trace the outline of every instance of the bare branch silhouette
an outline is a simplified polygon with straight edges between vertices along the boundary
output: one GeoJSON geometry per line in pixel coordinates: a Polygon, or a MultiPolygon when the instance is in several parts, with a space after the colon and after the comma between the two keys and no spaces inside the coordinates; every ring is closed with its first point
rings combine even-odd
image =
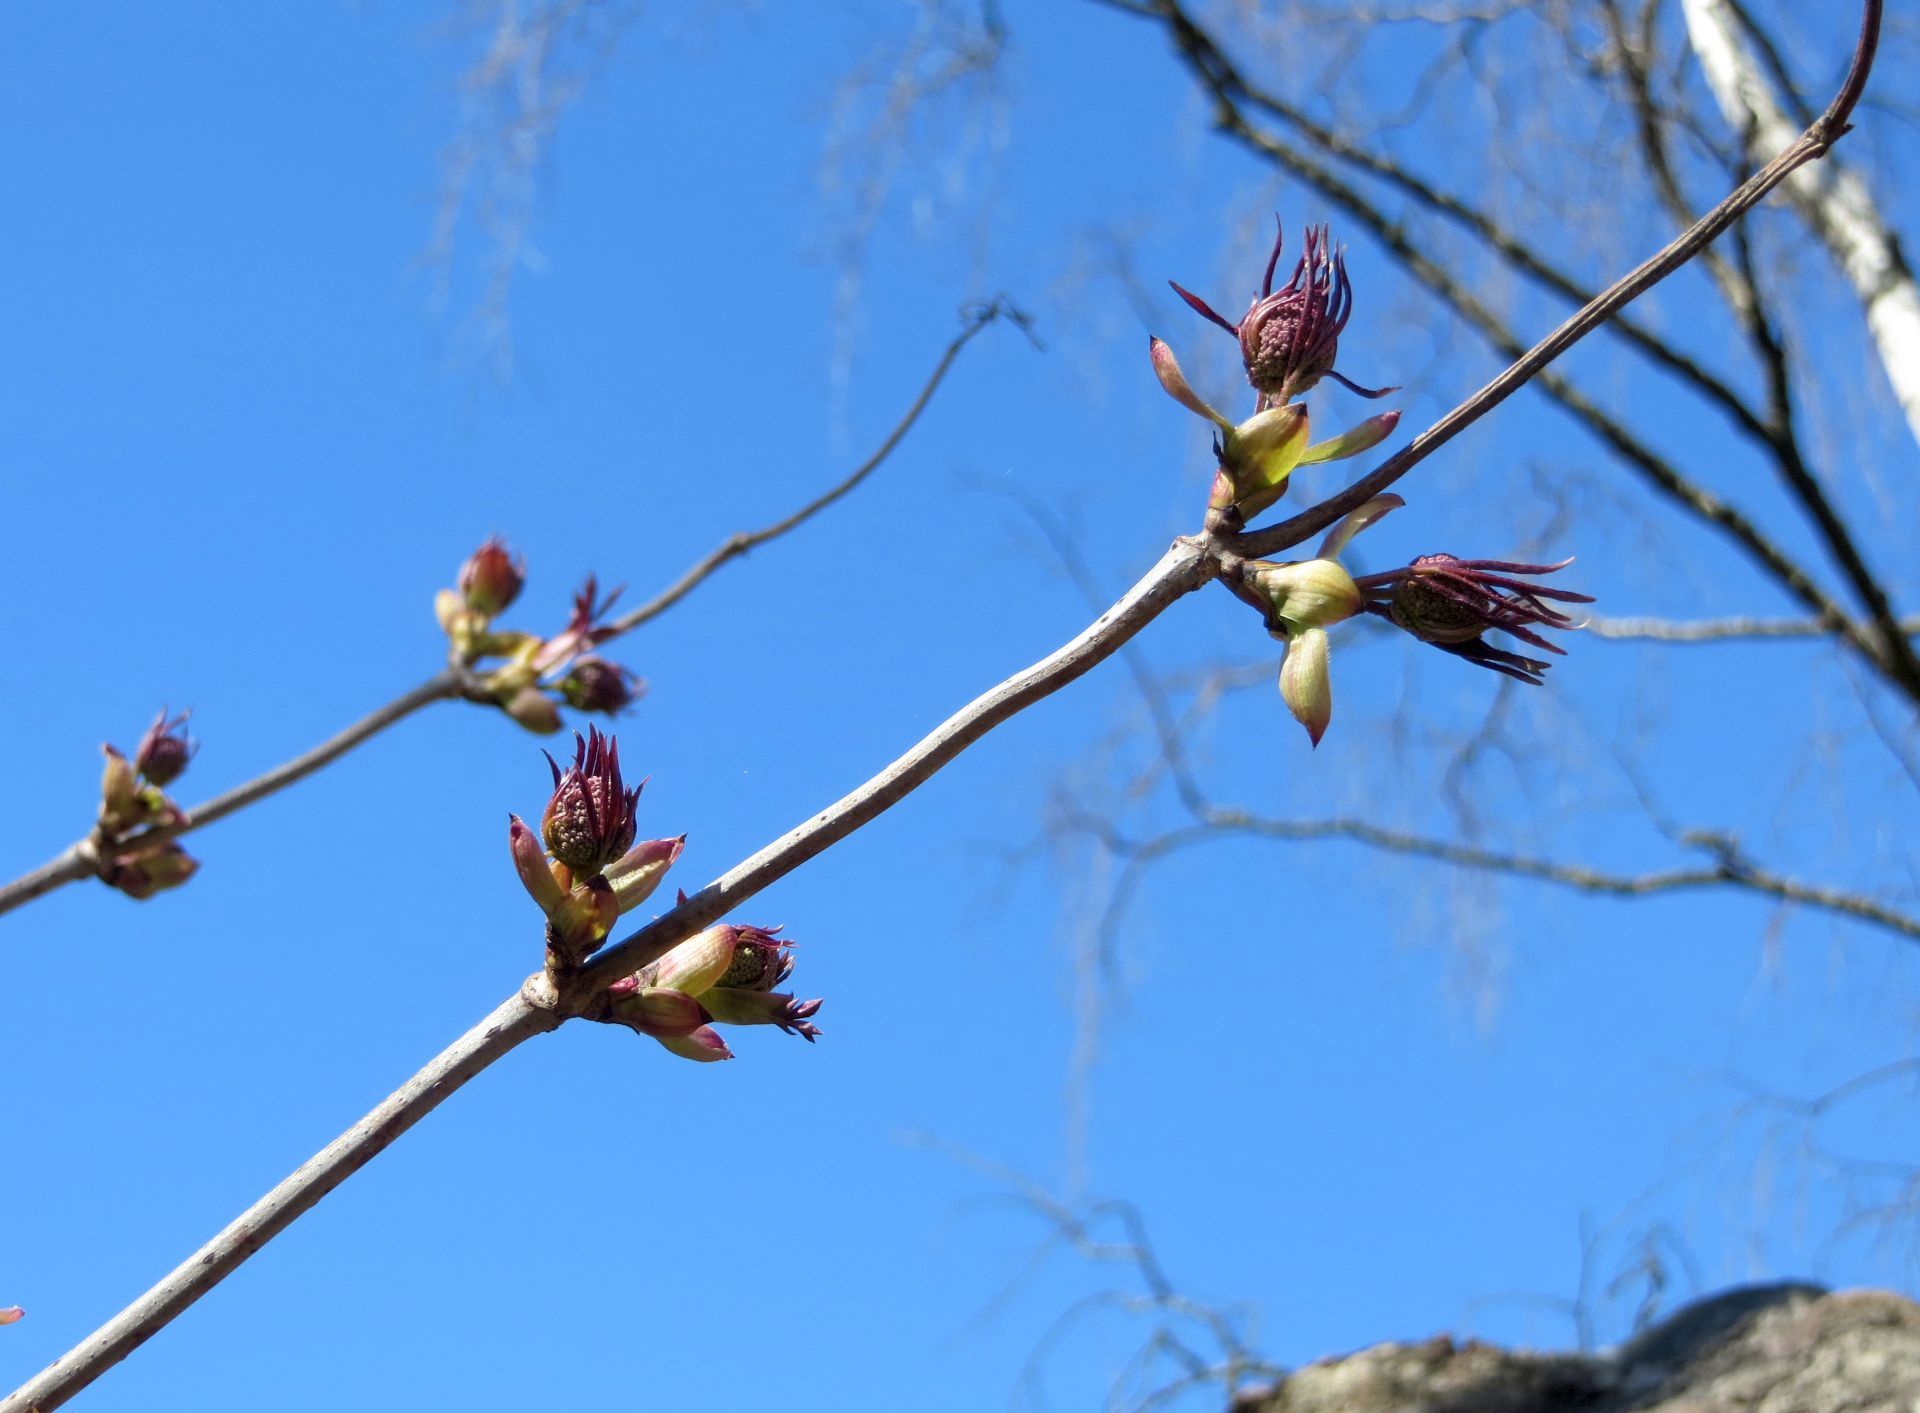
{"type": "MultiPolygon", "coordinates": [[[[756,548],[795,530],[851,492],[883,465],[915,426],[965,347],[988,326],[1003,318],[1026,330],[1029,318],[1004,298],[966,310],[960,332],[948,343],[915,398],[875,450],[839,482],[791,514],[758,529],[735,533],[645,604],[610,624],[605,642],[649,622],[679,602],[719,569],[756,548]]],[[[115,842],[130,848],[175,838],[212,823],[293,785],[419,710],[437,702],[467,699],[495,706],[492,695],[481,690],[472,674],[456,663],[307,752],[185,812],[185,819],[144,829],[115,842]]],[[[63,886],[93,876],[100,866],[99,842],[91,836],[74,842],[46,864],[0,887],[0,915],[63,886]]]]}

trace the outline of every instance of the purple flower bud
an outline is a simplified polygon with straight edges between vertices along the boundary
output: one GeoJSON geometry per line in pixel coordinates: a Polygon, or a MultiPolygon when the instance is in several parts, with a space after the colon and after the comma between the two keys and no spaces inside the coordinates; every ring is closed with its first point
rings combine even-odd
{"type": "Polygon", "coordinates": [[[1550,653],[1564,655],[1564,650],[1538,633],[1535,628],[1570,629],[1581,626],[1574,618],[1551,607],[1548,602],[1592,603],[1592,596],[1530,583],[1525,577],[1555,572],[1572,562],[1570,558],[1555,564],[1529,564],[1490,560],[1464,560],[1448,554],[1423,555],[1402,569],[1363,577],[1355,582],[1370,596],[1386,592],[1388,597],[1368,603],[1368,611],[1388,619],[1421,640],[1474,663],[1537,686],[1551,664],[1488,645],[1481,640],[1484,633],[1494,628],[1550,653]]]}
{"type": "Polygon", "coordinates": [[[143,900],[158,892],[177,887],[187,882],[198,868],[198,863],[176,842],[167,842],[111,857],[100,869],[100,878],[110,886],[137,900],[143,900]]]}
{"type": "Polygon", "coordinates": [[[134,761],[134,769],[155,787],[166,787],[183,772],[197,747],[186,735],[185,724],[189,713],[184,712],[170,722],[164,709],[148,729],[138,746],[134,761]]]}
{"type": "Polygon", "coordinates": [[[458,586],[467,606],[477,613],[490,618],[505,610],[517,597],[525,583],[524,560],[515,560],[499,536],[490,539],[470,556],[459,571],[458,586]]]}
{"type": "Polygon", "coordinates": [[[1283,405],[1329,376],[1363,397],[1380,397],[1394,389],[1367,390],[1352,383],[1334,370],[1339,338],[1352,312],[1352,291],[1342,252],[1332,245],[1326,226],[1306,230],[1305,250],[1287,284],[1277,291],[1272,284],[1285,237],[1279,228],[1259,295],[1238,324],[1230,323],[1199,298],[1175,283],[1172,287],[1192,309],[1238,338],[1249,382],[1261,394],[1260,406],[1283,405]]]}
{"type": "Polygon", "coordinates": [[[542,833],[550,855],[568,867],[577,879],[590,878],[624,855],[633,845],[636,829],[634,814],[640,789],[626,790],[621,776],[616,741],[591,728],[585,740],[576,733],[576,755],[573,764],[564,771],[548,755],[555,787],[542,818],[542,833]]]}
{"type": "Polygon", "coordinates": [[[617,715],[644,694],[644,685],[629,669],[599,657],[589,655],[578,658],[567,675],[559,684],[559,691],[576,710],[617,715]]]}

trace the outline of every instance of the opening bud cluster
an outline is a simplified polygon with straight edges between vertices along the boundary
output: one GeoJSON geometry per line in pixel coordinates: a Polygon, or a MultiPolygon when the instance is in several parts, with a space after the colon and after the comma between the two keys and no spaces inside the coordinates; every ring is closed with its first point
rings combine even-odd
{"type": "Polygon", "coordinates": [[[515,602],[525,584],[525,566],[496,536],[473,553],[457,573],[457,588],[440,590],[435,601],[436,616],[448,638],[451,658],[461,667],[470,670],[492,658],[501,660],[479,675],[479,691],[522,726],[540,735],[562,729],[561,706],[612,716],[623,712],[644,693],[644,683],[629,669],[595,654],[593,650],[616,632],[602,621],[619,595],[617,589],[601,598],[596,579],[590,576],[574,598],[570,620],[551,638],[497,627],[493,620],[515,602]]]}
{"type": "Polygon", "coordinates": [[[164,709],[144,734],[131,760],[111,744],[105,744],[100,803],[93,838],[98,876],[110,886],[138,900],[185,883],[199,866],[176,840],[142,840],[143,832],[184,822],[187,816],[163,791],[184,773],[198,745],[186,733],[187,712],[170,719],[164,709]]]}
{"type": "Polygon", "coordinates": [[[576,967],[602,945],[620,917],[649,898],[683,849],[685,836],[636,842],[635,812],[641,787],[626,788],[621,775],[616,741],[591,728],[586,738],[577,737],[574,761],[564,769],[548,755],[554,786],[537,834],[518,815],[510,815],[509,843],[514,867],[526,891],[546,917],[549,965],[563,971],[576,967]]]}

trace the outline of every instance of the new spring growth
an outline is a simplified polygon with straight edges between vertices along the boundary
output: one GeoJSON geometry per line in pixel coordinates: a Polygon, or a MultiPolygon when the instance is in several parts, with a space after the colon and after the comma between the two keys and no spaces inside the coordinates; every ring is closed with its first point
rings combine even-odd
{"type": "Polygon", "coordinates": [[[1352,294],[1341,253],[1332,250],[1324,229],[1308,233],[1307,250],[1288,285],[1276,292],[1271,287],[1281,248],[1277,240],[1259,297],[1239,324],[1230,324],[1198,298],[1176,284],[1174,290],[1204,317],[1238,335],[1248,376],[1257,393],[1255,415],[1236,425],[1194,392],[1171,349],[1156,337],[1149,342],[1152,364],[1163,389],[1184,407],[1216,425],[1215,450],[1219,465],[1207,505],[1229,531],[1240,529],[1284,496],[1292,471],[1300,466],[1356,456],[1382,443],[1398,425],[1398,411],[1378,415],[1325,442],[1311,445],[1306,404],[1291,401],[1328,375],[1368,397],[1382,396],[1395,389],[1360,390],[1332,370],[1339,334],[1350,316],[1352,294]]]}
{"type": "Polygon", "coordinates": [[[1468,560],[1442,553],[1420,556],[1401,569],[1365,576],[1355,582],[1368,596],[1367,610],[1392,622],[1420,640],[1478,665],[1532,685],[1540,685],[1551,664],[1485,643],[1484,633],[1496,629],[1546,652],[1564,656],[1566,652],[1535,629],[1576,630],[1582,623],[1551,606],[1552,602],[1582,604],[1595,602],[1590,595],[1529,582],[1528,578],[1557,572],[1573,562],[1570,558],[1550,565],[1493,560],[1468,560]]]}
{"type": "Polygon", "coordinates": [[[614,716],[634,703],[645,687],[631,670],[593,654],[592,650],[616,632],[602,621],[620,591],[600,596],[596,579],[590,576],[573,600],[571,617],[552,638],[498,627],[493,620],[516,601],[526,581],[525,564],[496,536],[477,549],[459,569],[456,588],[438,592],[434,607],[455,663],[478,679],[469,694],[493,703],[524,728],[537,734],[550,734],[562,728],[561,705],[614,716]],[[474,673],[488,659],[500,659],[499,664],[474,673]]]}
{"type": "Polygon", "coordinates": [[[1334,369],[1339,339],[1351,315],[1353,295],[1342,251],[1333,246],[1326,225],[1305,232],[1305,249],[1288,283],[1277,291],[1272,286],[1284,243],[1284,231],[1276,216],[1276,237],[1259,293],[1239,323],[1228,322],[1200,298],[1170,280],[1171,287],[1197,313],[1238,338],[1249,383],[1258,392],[1257,408],[1283,406],[1328,376],[1362,397],[1378,399],[1396,388],[1367,389],[1355,384],[1334,369]]]}
{"type": "Polygon", "coordinates": [[[576,967],[604,942],[620,916],[641,904],[653,892],[682,851],[685,836],[635,842],[634,808],[641,790],[625,788],[619,771],[617,743],[590,728],[588,739],[578,738],[574,763],[564,771],[548,756],[555,783],[537,836],[517,815],[510,815],[510,851],[518,877],[547,920],[547,942],[551,964],[564,968],[576,967]]]}
{"type": "Polygon", "coordinates": [[[171,719],[163,709],[144,734],[131,761],[112,744],[104,744],[101,798],[94,835],[98,876],[110,886],[139,900],[186,882],[199,865],[179,844],[170,841],[143,845],[135,832],[148,827],[180,823],[187,817],[162,790],[183,774],[197,746],[186,734],[187,712],[171,719]]]}
{"type": "Polygon", "coordinates": [[[1336,559],[1355,535],[1405,503],[1399,496],[1387,494],[1368,501],[1337,523],[1322,541],[1314,560],[1288,563],[1256,562],[1247,568],[1246,583],[1264,614],[1269,634],[1287,644],[1279,675],[1279,691],[1290,713],[1306,729],[1315,748],[1330,724],[1332,707],[1329,627],[1363,612],[1368,605],[1364,592],[1336,559]]]}
{"type": "Polygon", "coordinates": [[[1317,746],[1332,716],[1328,627],[1363,612],[1386,619],[1422,641],[1469,661],[1537,686],[1550,664],[1484,642],[1486,632],[1497,629],[1550,653],[1565,653],[1536,629],[1574,629],[1581,625],[1550,603],[1591,603],[1591,596],[1529,582],[1527,577],[1556,572],[1572,560],[1547,565],[1464,559],[1444,554],[1421,556],[1402,568],[1352,579],[1336,560],[1353,536],[1404,503],[1398,496],[1384,495],[1369,501],[1338,523],[1323,541],[1315,560],[1283,564],[1255,563],[1246,570],[1244,594],[1264,610],[1268,631],[1288,644],[1279,679],[1282,698],[1317,746]]]}
{"type": "Polygon", "coordinates": [[[823,1004],[820,999],[803,1000],[775,990],[792,972],[791,944],[777,938],[778,929],[718,924],[688,939],[608,989],[611,1018],[653,1038],[676,1055],[699,1062],[734,1058],[714,1025],[771,1025],[812,1042],[822,1032],[810,1021],[823,1004]]]}

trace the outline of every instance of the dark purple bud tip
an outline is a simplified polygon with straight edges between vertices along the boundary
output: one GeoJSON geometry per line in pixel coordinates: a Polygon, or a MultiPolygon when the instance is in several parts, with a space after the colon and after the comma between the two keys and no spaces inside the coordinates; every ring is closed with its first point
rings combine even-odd
{"type": "Polygon", "coordinates": [[[599,657],[590,655],[578,658],[566,677],[559,683],[559,690],[571,706],[578,710],[617,715],[644,694],[644,685],[629,669],[599,657]]]}
{"type": "Polygon", "coordinates": [[[1339,338],[1352,314],[1353,294],[1342,251],[1332,244],[1327,227],[1308,228],[1302,253],[1287,284],[1276,290],[1273,286],[1284,238],[1278,230],[1258,295],[1238,324],[1227,321],[1202,300],[1174,283],[1173,288],[1192,309],[1238,338],[1249,382],[1261,395],[1261,406],[1283,405],[1330,377],[1362,396],[1374,399],[1396,389],[1366,390],[1335,371],[1339,338]]]}
{"type": "Polygon", "coordinates": [[[555,785],[542,819],[542,834],[549,853],[582,880],[596,875],[632,848],[636,833],[635,810],[640,790],[626,788],[621,776],[616,741],[592,728],[584,740],[576,732],[576,753],[573,763],[563,771],[549,755],[555,785]]]}
{"type": "Polygon", "coordinates": [[[1407,567],[1357,581],[1366,593],[1390,590],[1390,598],[1368,606],[1423,641],[1495,671],[1536,685],[1549,664],[1489,646],[1480,641],[1484,632],[1497,629],[1543,651],[1563,656],[1565,650],[1541,635],[1541,629],[1568,630],[1581,626],[1575,619],[1551,606],[1551,602],[1591,603],[1592,596],[1530,582],[1531,577],[1555,572],[1572,562],[1530,564],[1492,560],[1463,560],[1445,553],[1419,557],[1407,567]]]}
{"type": "Polygon", "coordinates": [[[134,769],[152,785],[164,788],[183,773],[198,746],[186,735],[185,724],[190,713],[185,711],[170,721],[164,708],[144,735],[136,752],[134,769]]]}

